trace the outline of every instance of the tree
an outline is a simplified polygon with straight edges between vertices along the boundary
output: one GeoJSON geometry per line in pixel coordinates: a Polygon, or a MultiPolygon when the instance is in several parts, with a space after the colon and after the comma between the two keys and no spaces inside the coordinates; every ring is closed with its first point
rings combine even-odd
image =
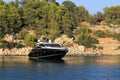
{"type": "Polygon", "coordinates": [[[74,28],[73,16],[72,15],[69,11],[66,11],[66,12],[62,18],[62,23],[61,27],[63,31],[63,33],[68,35],[68,37],[72,37],[72,31],[74,28]]]}
{"type": "Polygon", "coordinates": [[[19,2],[21,6],[25,6],[26,4],[29,0],[20,0],[19,2]]]}
{"type": "Polygon", "coordinates": [[[0,5],[4,5],[5,4],[3,0],[0,0],[0,5]]]}
{"type": "Polygon", "coordinates": [[[0,10],[1,8],[0,13],[0,36],[1,38],[5,36],[4,35],[6,34],[7,24],[8,26],[7,17],[7,4],[6,4],[1,0],[0,1],[0,10]]]}
{"type": "Polygon", "coordinates": [[[85,8],[84,6],[80,6],[75,8],[75,14],[74,12],[75,18],[75,20],[77,24],[77,26],[80,22],[89,21],[89,13],[85,8]]]}
{"type": "Polygon", "coordinates": [[[18,7],[19,7],[19,0],[15,0],[15,6],[18,7]]]}
{"type": "Polygon", "coordinates": [[[67,12],[69,12],[71,18],[72,16],[72,20],[74,20],[74,25],[73,23],[74,29],[76,25],[77,27],[76,23],[77,25],[76,21],[78,20],[76,20],[78,16],[76,18],[76,10],[77,12],[76,8],[77,8],[75,4],[71,1],[65,1],[61,4],[65,7],[64,8],[68,9],[67,10],[67,12]]]}
{"type": "Polygon", "coordinates": [[[113,6],[111,7],[107,7],[104,9],[105,21],[108,23],[116,24],[120,24],[120,13],[119,9],[120,11],[120,6],[113,6]]]}
{"type": "Polygon", "coordinates": [[[99,42],[95,36],[94,38],[91,34],[90,36],[91,33],[88,31],[90,31],[88,27],[89,26],[84,25],[80,25],[79,29],[78,29],[76,34],[78,39],[77,40],[76,42],[80,44],[81,45],[86,46],[84,47],[88,48],[96,46],[93,44],[98,44],[99,42]]]}
{"type": "Polygon", "coordinates": [[[19,10],[16,6],[14,2],[10,2],[8,3],[8,7],[7,20],[8,23],[7,28],[8,29],[7,32],[9,34],[13,34],[19,32],[20,28],[22,24],[21,17],[19,13],[19,10]]]}
{"type": "MultiPolygon", "coordinates": [[[[62,34],[66,34],[70,37],[74,36],[73,35],[73,30],[78,26],[80,22],[89,21],[89,16],[90,16],[88,11],[86,10],[84,6],[79,6],[77,7],[73,2],[69,1],[64,1],[61,6],[55,1],[57,0],[19,0],[11,1],[7,3],[3,2],[5,1],[0,0],[0,37],[4,37],[5,34],[13,34],[19,33],[19,35],[21,35],[20,39],[23,39],[28,32],[29,31],[33,30],[36,32],[37,36],[38,37],[42,35],[46,36],[45,37],[50,39],[53,40],[62,34]],[[23,29],[27,29],[27,31],[22,31],[23,29]],[[21,34],[22,33],[24,34],[21,34]]],[[[91,35],[88,34],[90,33],[88,29],[81,28],[80,29],[81,32],[78,33],[81,33],[76,35],[78,35],[84,37],[80,39],[84,40],[91,39],[91,43],[93,39],[91,35]],[[88,33],[87,31],[88,30],[88,33]]],[[[85,42],[81,44],[89,45],[85,43],[85,42]]]]}
{"type": "Polygon", "coordinates": [[[34,0],[30,0],[30,2],[29,0],[23,8],[23,19],[25,26],[29,27],[30,28],[35,27],[36,23],[39,18],[39,11],[40,1],[38,0],[32,1],[34,0]]]}
{"type": "Polygon", "coordinates": [[[98,12],[92,16],[90,22],[93,24],[98,24],[102,21],[104,21],[104,14],[100,12],[98,12]]]}
{"type": "Polygon", "coordinates": [[[119,41],[120,41],[120,33],[114,33],[113,38],[119,41]]]}
{"type": "Polygon", "coordinates": [[[28,46],[33,46],[31,47],[35,46],[35,42],[36,38],[29,34],[26,34],[24,40],[25,45],[28,46]]]}
{"type": "Polygon", "coordinates": [[[52,2],[50,3],[49,4],[49,10],[48,15],[50,15],[46,18],[48,19],[47,23],[48,21],[47,26],[48,26],[47,29],[47,34],[49,39],[53,40],[59,36],[60,32],[59,31],[59,26],[60,28],[59,22],[55,19],[57,18],[56,13],[58,9],[58,7],[56,3],[52,2]]]}
{"type": "Polygon", "coordinates": [[[0,26],[0,38],[3,38],[4,36],[4,28],[3,30],[2,26],[0,26]]]}
{"type": "Polygon", "coordinates": [[[73,2],[69,1],[64,1],[62,4],[64,7],[68,9],[71,13],[74,12],[74,9],[76,6],[73,2]]]}

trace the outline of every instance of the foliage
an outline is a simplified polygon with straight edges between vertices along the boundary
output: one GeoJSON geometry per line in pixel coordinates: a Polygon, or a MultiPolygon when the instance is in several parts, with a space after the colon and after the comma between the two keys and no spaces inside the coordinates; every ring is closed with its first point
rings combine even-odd
{"type": "Polygon", "coordinates": [[[102,46],[98,46],[98,49],[103,50],[103,47],[102,46]]]}
{"type": "Polygon", "coordinates": [[[113,6],[111,7],[106,7],[104,10],[105,20],[108,24],[112,23],[113,24],[120,24],[120,6],[113,6]]]}
{"type": "Polygon", "coordinates": [[[113,38],[118,40],[119,42],[120,40],[120,33],[114,33],[113,38]]]}
{"type": "Polygon", "coordinates": [[[75,18],[76,18],[78,25],[79,23],[80,22],[89,21],[90,16],[88,11],[86,10],[84,6],[80,6],[75,9],[75,13],[73,14],[76,14],[75,18]]]}
{"type": "Polygon", "coordinates": [[[15,4],[14,2],[9,2],[8,4],[4,3],[0,5],[0,10],[1,8],[0,13],[0,29],[3,30],[3,34],[1,35],[10,34],[14,34],[18,32],[21,28],[22,23],[20,14],[19,13],[19,9],[15,4]]]}
{"type": "Polygon", "coordinates": [[[92,20],[90,20],[91,24],[100,24],[101,21],[104,21],[104,14],[100,12],[95,13],[97,14],[92,15],[90,19],[92,20]]]}
{"type": "Polygon", "coordinates": [[[105,32],[101,30],[97,30],[95,33],[96,36],[100,38],[105,38],[106,37],[105,32]]]}
{"type": "Polygon", "coordinates": [[[78,38],[77,42],[81,45],[85,46],[87,48],[94,47],[94,44],[98,44],[99,42],[96,37],[94,37],[89,34],[92,34],[88,31],[90,31],[88,27],[89,26],[84,25],[80,25],[80,27],[77,33],[78,37],[78,38]]]}
{"type": "Polygon", "coordinates": [[[18,39],[24,39],[26,34],[28,34],[28,30],[23,28],[19,33],[18,39]]]}
{"type": "Polygon", "coordinates": [[[31,46],[31,47],[35,46],[35,44],[36,38],[29,34],[26,34],[24,40],[24,44],[27,46],[31,46]]]}
{"type": "Polygon", "coordinates": [[[0,48],[10,48],[8,49],[17,48],[21,48],[25,46],[19,43],[9,42],[3,40],[1,41],[0,42],[0,48]]]}
{"type": "MultiPolygon", "coordinates": [[[[74,36],[72,35],[78,36],[78,38],[77,42],[87,47],[93,47],[94,45],[94,44],[98,43],[96,36],[99,37],[111,37],[113,34],[108,31],[109,30],[101,31],[96,31],[95,33],[91,32],[89,31],[91,31],[88,26],[82,25],[81,25],[75,34],[73,34],[74,30],[79,26],[79,23],[84,22],[89,22],[92,24],[100,24],[100,22],[105,20],[107,23],[114,24],[120,24],[120,6],[116,6],[108,7],[105,8],[103,13],[99,12],[98,12],[94,15],[90,15],[88,11],[84,6],[77,6],[71,1],[65,0],[61,5],[54,0],[19,0],[11,1],[7,3],[2,0],[0,0],[0,38],[2,38],[7,34],[19,34],[19,36],[17,36],[21,39],[24,39],[25,44],[28,46],[34,46],[34,40],[35,40],[34,36],[31,36],[28,31],[30,30],[34,30],[37,35],[36,37],[43,35],[47,38],[53,40],[58,37],[62,34],[66,34],[70,37],[74,36]]],[[[119,36],[117,35],[115,36],[114,34],[114,37],[119,40],[119,36]]]]}
{"type": "Polygon", "coordinates": [[[120,46],[117,46],[119,47],[115,50],[120,50],[120,46]]]}
{"type": "Polygon", "coordinates": [[[95,34],[98,38],[102,38],[111,37],[114,35],[111,33],[112,32],[107,29],[104,30],[98,30],[94,32],[94,36],[95,34]]]}
{"type": "MultiPolygon", "coordinates": [[[[37,35],[46,35],[46,37],[51,39],[53,40],[61,34],[66,34],[70,37],[72,36],[72,32],[74,28],[78,25],[80,21],[87,21],[87,19],[89,15],[88,11],[82,6],[78,7],[72,2],[70,1],[64,1],[61,6],[55,1],[57,0],[41,0],[43,1],[37,0],[14,0],[16,1],[11,1],[7,3],[6,3],[3,1],[0,2],[0,9],[1,7],[0,14],[0,36],[1,38],[5,36],[3,35],[10,34],[15,34],[21,32],[22,29],[24,28],[29,29],[33,29],[35,30],[37,35]]],[[[22,38],[24,37],[23,35],[22,38]]]]}

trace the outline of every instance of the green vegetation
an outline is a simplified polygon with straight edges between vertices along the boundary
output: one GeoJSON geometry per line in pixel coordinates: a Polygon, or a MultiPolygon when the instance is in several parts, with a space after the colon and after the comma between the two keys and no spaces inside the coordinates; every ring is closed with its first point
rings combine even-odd
{"type": "Polygon", "coordinates": [[[119,42],[120,40],[120,33],[114,33],[113,38],[118,40],[119,42]]]}
{"type": "Polygon", "coordinates": [[[120,50],[120,46],[118,46],[117,50],[120,50]]]}
{"type": "Polygon", "coordinates": [[[1,40],[0,43],[0,48],[10,48],[8,49],[17,48],[21,48],[25,46],[19,43],[9,42],[1,40]]]}
{"type": "Polygon", "coordinates": [[[113,33],[107,29],[103,30],[98,30],[94,32],[94,36],[95,34],[98,38],[102,38],[111,37],[113,36],[113,33]]]}
{"type": "Polygon", "coordinates": [[[106,20],[103,18],[105,18],[103,13],[99,12],[97,12],[97,13],[90,17],[90,23],[93,24],[100,24],[100,22],[106,20]]]}
{"type": "Polygon", "coordinates": [[[24,42],[26,45],[27,46],[35,46],[35,44],[36,38],[29,34],[26,34],[25,37],[24,42]]]}
{"type": "Polygon", "coordinates": [[[54,0],[41,0],[43,1],[37,0],[21,0],[21,2],[18,2],[18,0],[15,0],[15,2],[11,1],[8,3],[3,2],[5,1],[0,0],[0,9],[1,7],[0,14],[0,36],[1,38],[5,36],[3,35],[10,34],[15,34],[20,32],[22,28],[26,28],[28,30],[33,29],[31,30],[35,30],[35,31],[38,36],[41,35],[47,35],[46,37],[50,38],[53,40],[61,34],[63,33],[66,34],[71,37],[72,33],[72,30],[78,25],[80,21],[87,21],[89,16],[89,14],[88,12],[83,6],[77,7],[73,2],[69,1],[64,1],[62,5],[60,5],[54,0]],[[81,16],[85,16],[86,17],[81,17],[81,16]]]}
{"type": "Polygon", "coordinates": [[[95,32],[96,36],[101,38],[105,38],[106,37],[106,33],[104,31],[100,30],[99,30],[95,32]]]}
{"type": "Polygon", "coordinates": [[[120,11],[120,6],[114,6],[110,7],[106,7],[104,10],[105,14],[104,13],[105,17],[105,21],[109,24],[111,23],[112,24],[116,24],[114,25],[119,24],[120,24],[120,13],[119,9],[120,11]]]}
{"type": "Polygon", "coordinates": [[[102,46],[98,46],[98,49],[103,50],[103,47],[102,46]]]}
{"type": "Polygon", "coordinates": [[[84,46],[88,48],[93,47],[94,49],[95,45],[93,44],[98,44],[99,42],[96,37],[93,37],[91,31],[88,27],[89,26],[84,25],[80,25],[80,26],[76,34],[78,36],[78,40],[75,42],[79,43],[79,44],[84,46]]]}
{"type": "MultiPolygon", "coordinates": [[[[25,45],[30,46],[34,46],[34,40],[42,35],[43,35],[47,38],[53,40],[58,37],[62,34],[65,34],[69,36],[69,37],[76,36],[77,36],[78,40],[77,38],[76,42],[87,47],[96,47],[93,45],[98,43],[98,42],[97,38],[113,36],[111,35],[113,34],[108,31],[93,31],[89,29],[89,26],[82,25],[78,25],[82,22],[87,22],[91,24],[100,24],[101,21],[104,21],[110,25],[113,24],[119,25],[120,23],[120,6],[117,6],[107,7],[104,9],[104,13],[98,12],[96,14],[92,15],[91,16],[87,10],[86,10],[84,6],[77,6],[71,1],[64,1],[61,5],[54,0],[20,0],[11,1],[7,3],[2,0],[0,0],[0,39],[1,39],[7,34],[17,34],[20,36],[16,36],[20,39],[24,40],[25,45]],[[37,36],[30,35],[30,30],[34,30],[36,35],[37,36]],[[78,32],[73,33],[73,31],[76,29],[79,28],[77,31],[78,32]]],[[[115,39],[119,40],[119,38],[116,34],[115,39]]]]}

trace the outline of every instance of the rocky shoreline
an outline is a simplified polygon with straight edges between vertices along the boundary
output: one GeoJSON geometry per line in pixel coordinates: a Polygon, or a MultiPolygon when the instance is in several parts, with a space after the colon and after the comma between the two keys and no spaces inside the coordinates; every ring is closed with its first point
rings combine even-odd
{"type": "MultiPolygon", "coordinates": [[[[78,46],[80,47],[68,47],[68,54],[67,52],[66,56],[96,56],[109,55],[120,55],[120,50],[115,50],[109,53],[102,52],[101,50],[85,50],[83,46],[78,46]]],[[[0,49],[0,56],[28,56],[29,52],[33,49],[30,47],[23,47],[25,48],[21,48],[17,49],[19,48],[15,48],[8,50],[10,49],[0,49]]]]}
{"type": "Polygon", "coordinates": [[[105,52],[101,50],[92,50],[80,51],[79,49],[67,48],[69,49],[69,53],[68,51],[67,56],[105,56],[103,55],[108,56],[106,55],[111,56],[115,56],[120,55],[120,50],[115,50],[109,53],[107,52],[105,52]]]}
{"type": "Polygon", "coordinates": [[[0,49],[0,55],[3,56],[27,56],[32,49],[31,47],[24,47],[26,48],[21,48],[17,49],[19,48],[7,49],[0,49]]]}
{"type": "MultiPolygon", "coordinates": [[[[75,44],[72,38],[68,38],[67,35],[63,35],[60,37],[56,38],[54,42],[63,46],[67,47],[68,49],[68,53],[65,55],[70,56],[95,56],[110,55],[120,55],[120,45],[119,41],[116,40],[112,38],[99,38],[98,41],[99,39],[99,44],[94,45],[97,47],[95,49],[91,48],[85,48],[85,46],[77,44],[76,42],[75,44]]],[[[0,48],[0,55],[11,56],[27,56],[32,49],[32,47],[25,47],[21,48],[15,48],[11,49],[5,48],[6,49],[0,48]]],[[[14,36],[6,35],[7,37],[6,36],[4,40],[7,41],[8,39],[8,42],[12,42],[10,41],[17,42],[12,40],[14,40],[13,37],[14,36]]]]}

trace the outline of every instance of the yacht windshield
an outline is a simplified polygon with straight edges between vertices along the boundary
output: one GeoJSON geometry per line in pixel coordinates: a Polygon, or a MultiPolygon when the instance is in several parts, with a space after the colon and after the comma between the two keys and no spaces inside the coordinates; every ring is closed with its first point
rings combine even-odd
{"type": "Polygon", "coordinates": [[[44,44],[45,46],[54,47],[62,47],[58,44],[44,44]]]}

